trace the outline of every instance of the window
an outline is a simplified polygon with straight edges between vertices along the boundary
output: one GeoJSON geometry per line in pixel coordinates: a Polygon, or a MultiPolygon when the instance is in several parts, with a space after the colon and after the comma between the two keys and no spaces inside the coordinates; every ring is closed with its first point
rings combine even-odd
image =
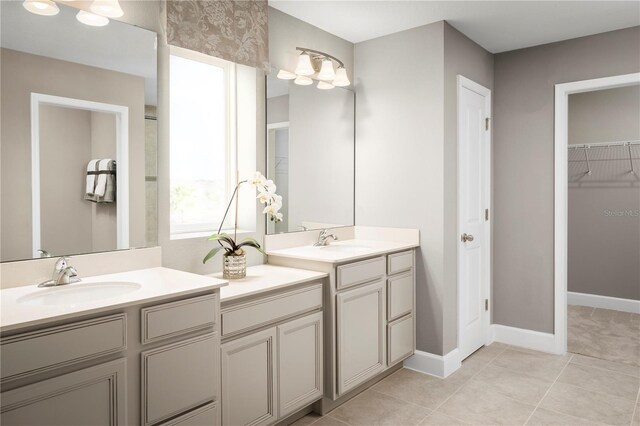
{"type": "Polygon", "coordinates": [[[170,58],[170,230],[172,238],[185,234],[210,232],[217,230],[232,192],[236,174],[234,125],[232,91],[234,65],[229,62],[178,49],[172,48],[170,58]]]}

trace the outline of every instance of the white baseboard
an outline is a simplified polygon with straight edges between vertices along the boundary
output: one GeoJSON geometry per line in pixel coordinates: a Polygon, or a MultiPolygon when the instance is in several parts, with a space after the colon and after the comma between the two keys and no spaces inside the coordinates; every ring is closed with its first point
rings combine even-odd
{"type": "Polygon", "coordinates": [[[406,360],[404,362],[404,367],[413,370],[441,378],[445,378],[457,370],[461,365],[460,355],[457,348],[443,356],[416,350],[415,354],[406,360]]]}
{"type": "Polygon", "coordinates": [[[551,333],[546,333],[525,329],[518,328],[497,324],[492,324],[493,341],[524,348],[550,353],[556,353],[556,348],[555,335],[551,333]]]}
{"type": "Polygon", "coordinates": [[[607,309],[640,314],[640,300],[627,299],[605,296],[573,292],[568,292],[567,295],[568,305],[576,305],[607,309]]]}

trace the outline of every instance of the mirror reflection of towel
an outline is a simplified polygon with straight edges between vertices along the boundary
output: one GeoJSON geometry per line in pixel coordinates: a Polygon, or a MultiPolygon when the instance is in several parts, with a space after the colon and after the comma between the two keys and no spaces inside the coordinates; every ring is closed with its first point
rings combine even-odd
{"type": "Polygon", "coordinates": [[[98,203],[111,203],[115,202],[116,196],[116,164],[114,160],[110,159],[103,159],[99,160],[92,160],[89,164],[87,174],[88,172],[88,177],[92,175],[95,177],[95,185],[92,193],[88,193],[89,187],[89,177],[87,180],[87,192],[85,196],[86,200],[98,203]],[[94,161],[97,161],[97,167],[94,168],[95,171],[90,171],[89,169],[94,161]]]}

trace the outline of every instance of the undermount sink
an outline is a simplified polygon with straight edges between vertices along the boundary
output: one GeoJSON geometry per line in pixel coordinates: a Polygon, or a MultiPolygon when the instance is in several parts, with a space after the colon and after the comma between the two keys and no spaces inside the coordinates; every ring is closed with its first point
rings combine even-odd
{"type": "Polygon", "coordinates": [[[141,288],[140,284],[129,282],[95,282],[84,283],[80,283],[72,284],[38,290],[17,299],[18,303],[37,306],[62,305],[66,305],[71,306],[99,300],[114,298],[133,292],[141,288]]]}

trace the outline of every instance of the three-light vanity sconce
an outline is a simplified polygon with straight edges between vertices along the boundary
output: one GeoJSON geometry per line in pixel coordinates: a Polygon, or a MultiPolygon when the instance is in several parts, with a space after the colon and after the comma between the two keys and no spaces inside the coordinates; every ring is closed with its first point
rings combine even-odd
{"type": "MultiPolygon", "coordinates": [[[[76,16],[77,20],[87,25],[94,26],[106,26],[109,22],[109,18],[117,18],[123,16],[124,12],[121,8],[118,0],[93,0],[90,6],[91,12],[83,10],[79,10],[76,16]]],[[[23,5],[25,9],[35,14],[47,16],[52,16],[59,13],[59,9],[56,3],[52,0],[24,0],[23,5]]]]}
{"type": "Polygon", "coordinates": [[[351,85],[350,84],[344,63],[335,57],[329,54],[309,48],[297,47],[296,50],[302,52],[299,56],[296,68],[293,72],[281,69],[278,73],[277,78],[285,80],[294,80],[294,83],[300,85],[309,85],[313,84],[313,80],[310,76],[316,75],[318,81],[317,88],[325,90],[332,89],[336,86],[342,87],[351,85]],[[334,70],[334,61],[338,64],[337,70],[334,70]]]}

